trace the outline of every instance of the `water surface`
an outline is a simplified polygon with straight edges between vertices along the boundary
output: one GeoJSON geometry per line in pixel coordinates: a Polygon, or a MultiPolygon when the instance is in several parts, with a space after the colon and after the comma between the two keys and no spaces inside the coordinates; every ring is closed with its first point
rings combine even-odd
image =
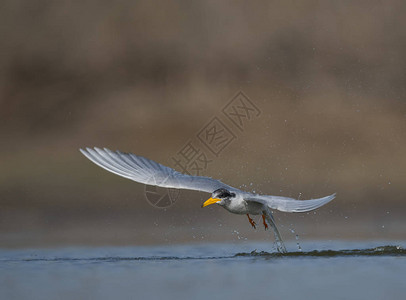
{"type": "Polygon", "coordinates": [[[329,242],[310,242],[301,244],[302,251],[293,243],[287,244],[289,253],[280,254],[268,243],[218,244],[207,244],[141,247],[83,247],[46,249],[0,250],[0,299],[159,299],[216,299],[233,298],[238,299],[260,297],[275,299],[403,299],[406,292],[405,282],[406,266],[406,243],[397,241],[373,242],[329,242]]]}

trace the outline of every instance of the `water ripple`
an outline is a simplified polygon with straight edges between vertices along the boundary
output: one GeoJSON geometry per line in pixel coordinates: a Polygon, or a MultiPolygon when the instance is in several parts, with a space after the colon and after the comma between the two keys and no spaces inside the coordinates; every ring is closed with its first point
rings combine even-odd
{"type": "Polygon", "coordinates": [[[337,250],[317,250],[306,252],[290,252],[286,253],[268,252],[262,251],[258,252],[255,250],[248,253],[238,253],[233,255],[223,256],[157,256],[135,257],[83,257],[79,258],[71,257],[44,257],[12,259],[0,259],[0,262],[96,262],[112,262],[135,261],[173,261],[196,260],[206,260],[229,259],[233,259],[243,257],[248,258],[253,257],[276,258],[295,257],[299,258],[312,257],[328,257],[367,256],[406,256],[406,250],[400,246],[385,245],[373,248],[361,249],[337,250]]]}

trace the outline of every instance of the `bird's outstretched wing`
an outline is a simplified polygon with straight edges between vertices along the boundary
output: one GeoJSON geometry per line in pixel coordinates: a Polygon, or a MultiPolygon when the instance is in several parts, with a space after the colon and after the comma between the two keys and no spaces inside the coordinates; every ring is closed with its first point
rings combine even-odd
{"type": "Polygon", "coordinates": [[[278,196],[262,195],[255,195],[244,197],[244,200],[249,201],[257,202],[265,205],[272,209],[274,209],[285,212],[307,212],[318,208],[326,204],[335,198],[336,194],[333,194],[322,198],[307,200],[296,200],[292,198],[282,197],[278,196]]]}
{"type": "Polygon", "coordinates": [[[94,163],[99,166],[113,173],[140,183],[168,188],[196,190],[211,193],[217,189],[224,188],[233,191],[238,190],[225,184],[220,181],[208,177],[198,176],[193,176],[180,173],[171,168],[162,165],[156,162],[143,157],[128,153],[124,153],[119,151],[114,152],[106,148],[100,149],[95,147],[94,149],[88,148],[84,150],[80,149],[81,153],[94,163]]]}

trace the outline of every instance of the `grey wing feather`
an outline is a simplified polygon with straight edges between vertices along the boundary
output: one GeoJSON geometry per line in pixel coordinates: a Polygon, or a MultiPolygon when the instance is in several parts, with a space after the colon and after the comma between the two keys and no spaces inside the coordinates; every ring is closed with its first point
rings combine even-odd
{"type": "Polygon", "coordinates": [[[94,149],[88,148],[84,150],[80,149],[81,153],[94,163],[99,166],[115,174],[143,184],[154,185],[162,187],[171,188],[195,190],[211,193],[217,189],[224,188],[233,191],[238,190],[210,177],[197,176],[193,176],[180,173],[171,168],[167,167],[156,162],[143,157],[128,153],[124,153],[119,151],[114,152],[106,148],[102,149],[95,147],[94,149]]]}
{"type": "Polygon", "coordinates": [[[243,199],[245,200],[257,202],[266,205],[270,208],[285,212],[306,212],[311,211],[320,207],[326,204],[331,201],[335,198],[336,194],[333,194],[322,198],[307,200],[296,200],[292,198],[282,197],[278,196],[262,195],[254,195],[243,199]]]}

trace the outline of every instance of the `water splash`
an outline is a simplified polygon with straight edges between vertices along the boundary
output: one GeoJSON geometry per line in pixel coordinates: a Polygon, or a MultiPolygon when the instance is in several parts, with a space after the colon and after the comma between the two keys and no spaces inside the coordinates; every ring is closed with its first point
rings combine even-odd
{"type": "Polygon", "coordinates": [[[385,245],[373,248],[363,249],[337,250],[316,250],[308,252],[303,252],[273,253],[266,252],[264,251],[258,252],[255,250],[250,253],[239,253],[234,256],[239,257],[298,257],[333,257],[356,256],[406,256],[406,250],[400,246],[385,245]]]}

